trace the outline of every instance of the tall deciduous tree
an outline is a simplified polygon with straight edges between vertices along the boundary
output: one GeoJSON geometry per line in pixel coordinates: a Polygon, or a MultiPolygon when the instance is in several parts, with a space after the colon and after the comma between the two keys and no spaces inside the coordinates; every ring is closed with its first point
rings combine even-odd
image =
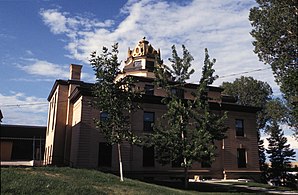
{"type": "Polygon", "coordinates": [[[226,116],[220,116],[210,112],[207,95],[208,84],[212,84],[215,79],[213,66],[216,60],[210,61],[207,48],[205,54],[205,59],[200,82],[195,92],[192,94],[193,100],[184,99],[183,94],[183,89],[187,79],[194,73],[194,69],[190,69],[193,58],[186,48],[182,45],[183,51],[183,56],[181,59],[178,55],[174,45],[172,48],[172,58],[169,59],[171,63],[171,68],[165,65],[158,67],[155,73],[157,86],[165,90],[168,95],[162,101],[167,105],[167,111],[163,116],[163,121],[155,126],[151,139],[151,144],[155,145],[156,159],[164,165],[171,163],[175,164],[184,168],[185,178],[185,189],[188,185],[188,170],[194,161],[213,160],[216,148],[214,144],[214,140],[219,140],[224,138],[224,133],[226,130],[224,123],[226,116]]]}
{"type": "Polygon", "coordinates": [[[112,145],[116,144],[118,150],[120,179],[123,181],[123,176],[121,154],[121,144],[125,141],[132,143],[136,142],[137,138],[131,130],[131,125],[129,121],[130,114],[134,111],[135,107],[133,100],[138,97],[138,93],[136,93],[134,85],[135,82],[132,77],[126,77],[115,80],[121,72],[119,68],[120,64],[118,61],[118,44],[113,44],[111,53],[105,46],[101,54],[98,56],[95,51],[91,55],[90,63],[94,70],[97,79],[93,90],[94,98],[92,102],[92,106],[107,114],[106,120],[96,120],[96,126],[104,135],[107,141],[112,145]]]}
{"type": "Polygon", "coordinates": [[[220,86],[224,89],[223,94],[231,95],[237,98],[237,103],[241,105],[250,106],[260,107],[261,111],[258,114],[257,127],[260,131],[262,129],[266,130],[265,126],[267,122],[274,120],[282,123],[286,123],[288,118],[288,111],[284,103],[281,99],[272,97],[272,90],[269,84],[265,82],[257,80],[252,77],[247,77],[241,76],[240,78],[236,78],[234,82],[225,82],[220,86]]]}
{"type": "Polygon", "coordinates": [[[252,43],[255,47],[254,51],[258,56],[260,60],[267,64],[271,65],[277,83],[280,84],[280,88],[288,102],[291,110],[291,114],[290,117],[293,128],[297,138],[298,134],[298,59],[298,5],[297,0],[288,0],[284,1],[270,0],[255,0],[259,5],[250,10],[249,19],[253,28],[251,34],[256,40],[252,43]]]}
{"type": "Polygon", "coordinates": [[[241,105],[254,106],[262,108],[258,115],[257,125],[258,129],[258,138],[259,154],[259,158],[260,168],[262,172],[262,177],[263,181],[267,179],[267,166],[265,162],[266,160],[264,145],[264,141],[260,139],[261,130],[265,130],[265,132],[270,133],[270,128],[266,127],[266,123],[270,125],[273,121],[277,121],[281,123],[285,123],[287,119],[287,110],[283,102],[279,99],[273,99],[271,95],[272,95],[272,90],[268,83],[256,80],[251,77],[243,77],[238,78],[232,83],[228,82],[224,82],[221,87],[225,88],[224,89],[223,93],[229,95],[237,97],[237,103],[241,105]]]}
{"type": "Polygon", "coordinates": [[[279,127],[278,123],[275,121],[273,121],[272,124],[267,127],[270,133],[270,137],[266,139],[269,141],[268,149],[266,150],[269,155],[269,159],[271,163],[271,165],[269,168],[269,179],[273,179],[279,185],[283,185],[290,186],[293,181],[292,180],[292,176],[287,173],[287,170],[291,167],[290,164],[290,160],[294,160],[295,154],[294,150],[290,149],[290,145],[288,144],[287,143],[287,139],[282,131],[279,127]]]}
{"type": "MultiPolygon", "coordinates": [[[[263,108],[265,108],[267,102],[271,100],[272,98],[272,90],[269,84],[265,82],[256,80],[252,77],[247,77],[241,76],[240,78],[236,78],[235,81],[231,82],[225,82],[220,86],[224,89],[223,93],[229,95],[231,95],[237,98],[237,103],[241,105],[249,106],[253,106],[263,108]]],[[[257,120],[258,129],[263,129],[268,119],[268,116],[266,116],[266,111],[263,109],[258,115],[258,122],[257,120]]]]}

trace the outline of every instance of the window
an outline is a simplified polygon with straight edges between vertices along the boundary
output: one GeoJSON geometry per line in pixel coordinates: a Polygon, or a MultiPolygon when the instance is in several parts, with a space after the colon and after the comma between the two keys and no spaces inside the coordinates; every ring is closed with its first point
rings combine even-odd
{"type": "Polygon", "coordinates": [[[146,61],[146,69],[149,69],[147,70],[153,72],[154,70],[154,61],[146,61]]]}
{"type": "Polygon", "coordinates": [[[236,135],[237,136],[244,136],[244,121],[241,119],[236,119],[235,121],[236,135]]]}
{"type": "Polygon", "coordinates": [[[201,163],[201,167],[204,168],[210,168],[212,163],[211,164],[210,157],[206,157],[202,159],[201,163]]]}
{"type": "Polygon", "coordinates": [[[141,67],[142,65],[141,66],[141,61],[134,61],[134,67],[141,67]]]}
{"type": "Polygon", "coordinates": [[[52,112],[51,105],[53,103],[50,102],[49,110],[48,117],[48,121],[47,132],[46,130],[48,136],[49,133],[49,129],[51,128],[51,110],[52,112]]]}
{"type": "Polygon", "coordinates": [[[52,106],[51,106],[53,110],[52,120],[51,125],[52,123],[52,129],[51,127],[52,131],[53,131],[55,127],[55,123],[56,113],[56,108],[57,104],[56,106],[57,102],[57,92],[56,92],[53,98],[53,102],[51,102],[52,104],[52,106]]]}
{"type": "Polygon", "coordinates": [[[98,161],[98,167],[111,167],[112,157],[112,146],[107,144],[108,143],[99,143],[98,161]]]}
{"type": "Polygon", "coordinates": [[[100,115],[100,121],[104,121],[107,120],[108,116],[108,113],[106,112],[101,112],[100,115]]]}
{"type": "Polygon", "coordinates": [[[47,147],[45,147],[44,158],[44,162],[43,163],[44,165],[47,164],[47,147]]]}
{"type": "Polygon", "coordinates": [[[52,164],[53,154],[52,148],[53,149],[51,144],[50,148],[49,157],[49,164],[52,164]]]}
{"type": "Polygon", "coordinates": [[[242,148],[238,148],[237,151],[237,158],[238,168],[246,168],[246,161],[247,163],[246,156],[246,150],[242,148]]]}
{"type": "Polygon", "coordinates": [[[155,115],[154,112],[144,112],[143,117],[143,127],[144,131],[150,132],[153,131],[153,127],[155,115]]]}
{"type": "Polygon", "coordinates": [[[152,147],[143,147],[143,167],[154,167],[154,161],[155,163],[154,156],[154,146],[150,146],[152,147]]]}
{"type": "Polygon", "coordinates": [[[144,90],[146,95],[154,95],[154,86],[152,85],[145,85],[144,90]]]}
{"type": "Polygon", "coordinates": [[[181,99],[184,99],[184,90],[183,89],[173,88],[171,89],[171,93],[181,99]]]}

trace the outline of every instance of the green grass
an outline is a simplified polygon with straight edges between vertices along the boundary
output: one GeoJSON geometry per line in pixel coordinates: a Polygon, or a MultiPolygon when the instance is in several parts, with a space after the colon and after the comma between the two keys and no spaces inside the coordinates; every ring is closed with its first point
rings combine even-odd
{"type": "Polygon", "coordinates": [[[66,168],[45,167],[43,168],[1,168],[1,194],[74,194],[145,194],[160,194],[161,192],[164,194],[194,194],[190,192],[149,184],[127,179],[123,182],[120,182],[118,177],[114,176],[114,175],[102,173],[94,170],[90,170],[66,168]]]}
{"type": "MultiPolygon", "coordinates": [[[[208,195],[213,194],[241,194],[236,189],[229,188],[228,192],[237,192],[239,193],[225,193],[222,191],[216,191],[219,193],[211,192],[214,186],[209,186],[210,190],[206,190],[209,192],[202,192],[194,191],[198,188],[191,188],[194,190],[183,190],[151,184],[125,178],[125,182],[120,182],[117,176],[100,172],[95,170],[91,170],[67,168],[47,167],[35,167],[31,168],[1,168],[1,195],[8,194],[69,194],[73,195],[78,194],[86,194],[90,195],[95,194],[136,194],[140,195],[144,194],[169,194],[173,195],[188,194],[204,194],[208,195]]],[[[208,186],[199,186],[202,189],[208,186]]]]}

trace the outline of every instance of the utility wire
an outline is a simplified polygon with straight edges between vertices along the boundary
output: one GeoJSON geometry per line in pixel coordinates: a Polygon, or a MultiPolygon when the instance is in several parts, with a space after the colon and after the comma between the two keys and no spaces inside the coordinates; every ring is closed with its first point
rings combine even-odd
{"type": "Polygon", "coordinates": [[[16,104],[10,104],[4,105],[6,104],[0,105],[0,107],[15,107],[16,105],[16,107],[33,105],[41,105],[48,104],[48,102],[38,102],[34,103],[30,103],[16,104]]]}
{"type": "Polygon", "coordinates": [[[246,71],[238,73],[229,74],[229,75],[220,76],[217,78],[224,78],[234,76],[245,74],[247,74],[253,72],[257,72],[265,70],[271,69],[271,67],[266,67],[268,68],[254,69],[256,70],[246,71]]]}
{"type": "Polygon", "coordinates": [[[41,105],[50,104],[48,103],[53,104],[66,102],[68,101],[61,101],[57,102],[42,102],[30,103],[14,104],[6,104],[6,105],[4,104],[0,105],[0,107],[21,107],[26,106],[37,105],[41,105]]]}

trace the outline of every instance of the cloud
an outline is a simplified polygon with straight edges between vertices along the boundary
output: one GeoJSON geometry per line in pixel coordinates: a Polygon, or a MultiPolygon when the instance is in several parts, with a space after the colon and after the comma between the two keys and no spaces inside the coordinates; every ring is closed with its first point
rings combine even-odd
{"type": "Polygon", "coordinates": [[[16,39],[16,37],[7,33],[0,33],[0,39],[6,40],[7,39],[16,39]]]}
{"type": "Polygon", "coordinates": [[[27,50],[25,51],[26,55],[30,56],[34,56],[34,54],[31,50],[27,50]]]}
{"type": "Polygon", "coordinates": [[[57,34],[68,32],[69,30],[66,26],[67,19],[66,18],[63,13],[60,13],[58,12],[54,9],[51,9],[47,10],[41,10],[40,13],[43,17],[43,19],[44,23],[50,27],[52,33],[57,34]]]}
{"type": "MultiPolygon", "coordinates": [[[[29,74],[32,75],[38,76],[41,78],[29,78],[31,79],[23,78],[12,78],[9,80],[15,81],[34,82],[38,81],[53,82],[53,79],[69,79],[69,65],[60,65],[56,64],[43,60],[41,60],[33,58],[23,58],[21,63],[17,65],[17,67],[29,74]]],[[[94,82],[95,80],[95,75],[91,75],[88,73],[82,72],[81,77],[83,81],[88,82],[94,82]]]]}
{"type": "MultiPolygon", "coordinates": [[[[122,19],[119,24],[109,20],[102,22],[92,19],[75,16],[57,9],[41,10],[40,13],[44,22],[54,34],[62,34],[69,38],[65,46],[68,51],[70,57],[86,62],[89,56],[90,52],[101,50],[102,46],[109,46],[116,42],[119,42],[119,57],[123,62],[126,58],[127,47],[134,47],[139,40],[145,36],[155,48],[160,48],[165,63],[168,63],[167,59],[171,54],[171,47],[173,44],[180,45],[185,44],[195,59],[193,63],[195,70],[200,71],[203,64],[204,54],[204,48],[208,48],[211,57],[218,59],[214,67],[218,75],[223,76],[267,67],[258,60],[257,55],[253,53],[252,38],[249,33],[251,30],[251,26],[248,20],[249,10],[256,2],[252,0],[243,0],[239,1],[229,0],[223,1],[213,0],[187,1],[183,3],[177,3],[169,1],[145,0],[129,0],[123,7],[120,12],[122,19]]],[[[279,88],[274,81],[271,70],[268,69],[257,72],[248,73],[243,76],[252,76],[257,79],[268,82],[272,87],[274,92],[279,93],[279,88]]],[[[226,77],[215,82],[215,85],[219,85],[224,81],[232,81],[236,78],[242,75],[238,74],[235,76],[226,77]]],[[[194,76],[190,82],[196,82],[200,79],[194,76]]]]}
{"type": "Polygon", "coordinates": [[[0,94],[0,108],[4,117],[1,121],[5,124],[34,125],[41,125],[45,126],[47,122],[47,113],[48,105],[46,98],[40,98],[33,96],[25,96],[27,95],[22,93],[16,92],[10,92],[10,95],[0,94]]]}
{"type": "Polygon", "coordinates": [[[24,78],[11,78],[10,81],[25,82],[51,82],[52,84],[53,80],[53,79],[36,78],[32,78],[28,79],[24,78]]]}
{"type": "Polygon", "coordinates": [[[40,14],[42,17],[43,22],[49,27],[52,33],[57,34],[61,34],[66,33],[66,35],[70,38],[75,38],[79,35],[78,31],[88,31],[92,30],[96,28],[105,28],[109,27],[114,24],[112,20],[106,20],[102,22],[98,21],[99,20],[86,18],[80,16],[70,17],[68,12],[60,12],[59,9],[40,9],[40,14]]]}
{"type": "Polygon", "coordinates": [[[64,66],[59,65],[46,61],[33,58],[26,58],[23,63],[27,65],[23,65],[19,64],[18,67],[27,73],[33,75],[41,76],[51,78],[56,78],[58,77],[62,79],[65,79],[69,77],[69,73],[68,69],[64,66]]]}

